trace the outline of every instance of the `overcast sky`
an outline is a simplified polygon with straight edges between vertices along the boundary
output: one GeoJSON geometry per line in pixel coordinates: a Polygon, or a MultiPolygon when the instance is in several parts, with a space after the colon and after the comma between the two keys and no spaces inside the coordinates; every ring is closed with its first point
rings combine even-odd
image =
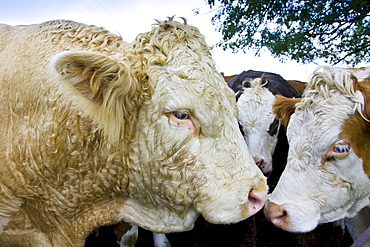
{"type": "MultiPolygon", "coordinates": [[[[216,27],[211,24],[211,19],[214,14],[207,4],[205,0],[0,0],[0,23],[4,23],[14,25],[39,23],[45,21],[55,19],[67,19],[85,23],[104,27],[113,32],[119,33],[126,41],[130,42],[140,33],[149,31],[155,19],[163,20],[168,16],[186,17],[189,24],[196,26],[206,38],[207,44],[214,45],[221,39],[221,35],[215,31],[216,27]],[[200,14],[195,15],[194,10],[198,9],[200,14]]],[[[245,70],[250,69],[278,73],[283,76],[285,79],[307,81],[309,76],[318,64],[301,65],[290,61],[282,63],[268,54],[262,54],[261,57],[255,57],[253,51],[246,54],[241,52],[234,54],[230,51],[224,51],[218,47],[213,50],[213,56],[220,71],[228,75],[238,74],[245,70]]]]}

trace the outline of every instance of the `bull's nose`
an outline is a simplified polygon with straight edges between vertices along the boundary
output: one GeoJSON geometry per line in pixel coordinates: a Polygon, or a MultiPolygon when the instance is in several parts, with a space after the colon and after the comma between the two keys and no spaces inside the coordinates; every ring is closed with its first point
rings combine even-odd
{"type": "Polygon", "coordinates": [[[284,228],[284,226],[286,226],[288,222],[288,216],[287,212],[284,208],[284,205],[278,205],[269,201],[268,201],[265,206],[264,211],[265,217],[275,225],[278,227],[285,229],[284,228]]]}
{"type": "Polygon", "coordinates": [[[253,215],[259,211],[260,210],[261,210],[265,203],[267,199],[267,193],[265,192],[259,192],[256,190],[252,189],[249,193],[248,199],[249,203],[249,216],[253,215]]]}

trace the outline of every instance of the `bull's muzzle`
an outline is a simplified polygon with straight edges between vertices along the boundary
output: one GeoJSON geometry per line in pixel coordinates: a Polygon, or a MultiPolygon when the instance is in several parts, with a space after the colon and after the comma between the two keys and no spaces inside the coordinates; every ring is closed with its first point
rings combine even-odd
{"type": "Polygon", "coordinates": [[[249,216],[251,216],[258,212],[260,210],[261,210],[265,203],[267,199],[267,193],[265,192],[260,192],[256,190],[252,189],[249,193],[248,199],[249,203],[249,216]]]}

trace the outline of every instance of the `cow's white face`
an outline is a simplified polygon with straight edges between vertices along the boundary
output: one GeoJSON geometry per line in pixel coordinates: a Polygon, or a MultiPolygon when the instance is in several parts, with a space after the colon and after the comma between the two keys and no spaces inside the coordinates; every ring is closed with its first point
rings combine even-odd
{"type": "Polygon", "coordinates": [[[237,102],[239,113],[238,118],[244,134],[244,138],[246,142],[250,152],[256,163],[265,174],[271,172],[272,168],[272,156],[275,150],[280,123],[275,117],[275,115],[272,111],[272,106],[275,100],[275,96],[266,88],[262,87],[260,83],[259,85],[254,85],[250,88],[244,88],[242,93],[237,102]]]}
{"type": "Polygon", "coordinates": [[[265,215],[276,225],[288,231],[301,232],[309,231],[315,228],[318,223],[331,222],[346,217],[351,217],[362,208],[369,205],[370,181],[364,172],[362,159],[357,156],[348,140],[341,140],[342,125],[349,115],[354,113],[355,106],[353,98],[361,98],[362,94],[358,91],[351,100],[336,90],[329,91],[305,96],[301,103],[296,104],[295,113],[291,116],[287,131],[288,141],[290,146],[287,165],[274,192],[270,195],[265,208],[265,215]]]}

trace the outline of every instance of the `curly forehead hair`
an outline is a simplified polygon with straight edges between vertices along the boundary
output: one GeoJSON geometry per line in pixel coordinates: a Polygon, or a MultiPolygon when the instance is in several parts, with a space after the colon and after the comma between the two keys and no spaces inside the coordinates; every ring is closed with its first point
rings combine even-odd
{"type": "Polygon", "coordinates": [[[358,91],[358,80],[355,73],[355,70],[351,69],[347,69],[338,67],[320,66],[313,73],[304,93],[302,103],[301,101],[301,106],[309,104],[313,101],[318,97],[322,97],[323,99],[327,99],[339,94],[344,96],[351,100],[354,104],[354,111],[362,112],[364,105],[364,98],[362,94],[358,91]]]}

